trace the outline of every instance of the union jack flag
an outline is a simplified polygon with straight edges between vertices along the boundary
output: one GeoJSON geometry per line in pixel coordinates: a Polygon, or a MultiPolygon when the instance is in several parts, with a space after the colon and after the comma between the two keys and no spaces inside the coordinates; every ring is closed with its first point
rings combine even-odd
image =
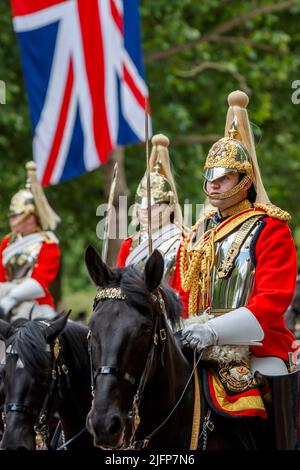
{"type": "Polygon", "coordinates": [[[110,151],[117,146],[145,140],[144,117],[145,103],[148,96],[148,91],[145,81],[140,38],[138,0],[11,0],[14,28],[18,36],[31,114],[33,130],[33,154],[37,164],[39,179],[43,185],[55,184],[67,180],[94,169],[107,160],[110,151]]]}

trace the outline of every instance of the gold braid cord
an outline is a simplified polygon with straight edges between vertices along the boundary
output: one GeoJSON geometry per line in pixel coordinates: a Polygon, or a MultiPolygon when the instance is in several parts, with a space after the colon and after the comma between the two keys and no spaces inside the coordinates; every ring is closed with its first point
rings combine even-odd
{"type": "Polygon", "coordinates": [[[287,212],[281,209],[274,205],[270,204],[262,204],[256,203],[258,204],[254,204],[254,207],[258,209],[264,210],[268,216],[276,218],[283,221],[290,221],[291,219],[291,215],[287,212]]]}
{"type": "Polygon", "coordinates": [[[265,210],[259,208],[255,208],[236,214],[217,226],[206,231],[192,248],[190,245],[194,235],[200,226],[204,221],[212,216],[214,212],[208,214],[199,220],[196,225],[192,227],[190,235],[183,240],[180,251],[180,272],[181,286],[184,291],[190,291],[189,297],[188,312],[189,316],[195,316],[199,310],[205,310],[209,305],[209,299],[211,279],[211,272],[215,259],[214,243],[218,241],[226,236],[251,217],[267,214],[265,210]]]}
{"type": "Polygon", "coordinates": [[[181,284],[184,291],[190,290],[189,301],[189,315],[197,315],[197,302],[199,290],[200,288],[200,300],[201,306],[208,304],[209,291],[208,287],[210,282],[210,274],[214,259],[214,229],[210,229],[203,234],[197,243],[197,250],[188,251],[188,245],[194,234],[196,234],[200,226],[216,212],[213,211],[200,218],[196,225],[192,227],[190,236],[183,240],[180,252],[180,272],[181,284]]]}
{"type": "MultiPolygon", "coordinates": [[[[235,195],[241,191],[251,179],[252,178],[247,175],[245,175],[241,181],[235,186],[230,190],[223,193],[218,194],[215,199],[221,200],[226,199],[235,195]]],[[[206,181],[205,181],[203,186],[203,190],[206,195],[211,198],[213,198],[211,194],[207,192],[206,187],[206,181]]]]}

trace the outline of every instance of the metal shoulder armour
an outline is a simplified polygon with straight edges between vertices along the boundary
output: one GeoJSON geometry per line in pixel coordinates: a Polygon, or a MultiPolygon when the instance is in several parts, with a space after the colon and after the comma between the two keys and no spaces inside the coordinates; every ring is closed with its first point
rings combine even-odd
{"type": "Polygon", "coordinates": [[[173,278],[177,258],[177,254],[182,237],[181,233],[176,235],[172,237],[168,240],[164,242],[160,245],[159,250],[163,256],[164,260],[164,274],[163,279],[168,282],[171,282],[172,276],[173,278]]]}

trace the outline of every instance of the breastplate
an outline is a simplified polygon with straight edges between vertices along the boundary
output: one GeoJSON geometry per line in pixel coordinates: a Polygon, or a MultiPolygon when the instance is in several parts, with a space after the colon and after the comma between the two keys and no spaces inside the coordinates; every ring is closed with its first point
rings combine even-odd
{"type": "Polygon", "coordinates": [[[215,260],[211,275],[210,306],[216,309],[238,308],[246,305],[249,299],[253,287],[255,268],[250,253],[250,244],[262,221],[258,220],[248,233],[241,244],[238,253],[228,274],[224,278],[220,273],[220,269],[226,262],[233,246],[233,243],[236,238],[237,234],[243,227],[240,227],[226,238],[215,244],[215,260]]]}
{"type": "Polygon", "coordinates": [[[21,249],[10,258],[5,266],[8,281],[25,278],[30,276],[32,271],[34,267],[42,245],[42,242],[34,242],[25,248],[21,249]]]}
{"type": "MultiPolygon", "coordinates": [[[[174,269],[176,264],[177,254],[181,239],[181,236],[177,235],[171,237],[167,240],[163,240],[161,244],[157,248],[161,253],[163,257],[164,261],[164,271],[163,280],[170,282],[172,275],[173,277],[174,269]]],[[[142,259],[135,265],[140,269],[144,269],[146,263],[148,258],[148,252],[147,255],[142,259]]],[[[140,243],[145,240],[139,237],[140,243]]],[[[138,245],[138,243],[135,243],[134,247],[138,245]]]]}

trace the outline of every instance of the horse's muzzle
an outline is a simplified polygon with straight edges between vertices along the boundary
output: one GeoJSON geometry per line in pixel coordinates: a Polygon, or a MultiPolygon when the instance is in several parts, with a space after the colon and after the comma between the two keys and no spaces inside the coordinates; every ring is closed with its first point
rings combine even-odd
{"type": "Polygon", "coordinates": [[[107,449],[113,449],[120,448],[123,444],[125,425],[124,420],[116,413],[106,413],[102,415],[92,408],[87,417],[86,421],[86,425],[87,429],[93,437],[95,446],[107,449]]]}

